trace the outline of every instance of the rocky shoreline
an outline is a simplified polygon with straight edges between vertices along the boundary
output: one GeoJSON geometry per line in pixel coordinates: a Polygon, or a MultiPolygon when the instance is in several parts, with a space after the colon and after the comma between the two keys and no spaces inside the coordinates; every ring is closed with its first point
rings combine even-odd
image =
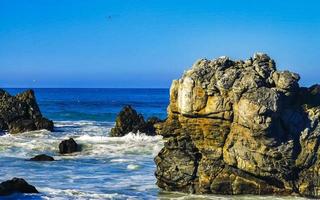
{"type": "MultiPolygon", "coordinates": [[[[318,158],[320,154],[319,146],[320,142],[320,85],[315,85],[309,88],[300,87],[298,83],[300,78],[298,74],[287,71],[277,71],[275,62],[266,54],[256,54],[251,58],[244,61],[234,61],[225,56],[214,60],[203,59],[196,62],[191,69],[185,72],[181,79],[173,81],[170,91],[170,104],[168,108],[168,117],[164,121],[154,117],[145,120],[143,116],[130,106],[125,106],[118,114],[115,125],[110,132],[110,137],[122,137],[129,133],[144,133],[149,136],[162,135],[165,142],[163,148],[155,158],[157,184],[162,190],[199,194],[241,195],[245,194],[262,195],[297,195],[316,198],[320,197],[319,186],[320,162],[318,158]]],[[[33,91],[29,90],[14,96],[0,89],[0,130],[12,134],[43,129],[54,131],[54,125],[52,121],[42,116],[33,91]]],[[[29,193],[38,193],[35,187],[31,186],[24,179],[15,178],[0,184],[0,195],[9,195],[16,192],[29,193]]],[[[59,143],[57,151],[62,155],[81,151],[82,144],[77,144],[73,137],[59,143]]],[[[49,162],[56,161],[52,156],[41,154],[27,160],[49,162]]]]}
{"type": "MultiPolygon", "coordinates": [[[[28,90],[19,94],[12,96],[4,90],[0,90],[0,131],[10,134],[15,134],[44,129],[50,131],[54,131],[54,126],[53,121],[43,117],[36,100],[33,90],[28,90]]],[[[142,115],[138,113],[130,106],[124,106],[117,116],[115,127],[111,131],[110,136],[116,137],[120,137],[130,133],[136,133],[140,132],[152,136],[156,135],[154,124],[161,121],[161,120],[155,117],[151,117],[145,121],[142,115]]],[[[37,189],[33,186],[28,184],[23,178],[13,178],[12,180],[8,180],[0,183],[0,196],[5,196],[17,193],[38,193],[37,189]]],[[[61,156],[66,154],[69,156],[73,153],[82,151],[81,146],[72,138],[60,141],[57,151],[61,156]]],[[[44,154],[40,154],[26,160],[24,161],[41,162],[50,162],[55,161],[54,157],[44,154]]]]}
{"type": "Polygon", "coordinates": [[[215,194],[234,195],[247,194],[264,195],[268,194],[287,195],[294,194],[311,197],[320,197],[319,187],[320,161],[319,157],[320,127],[319,123],[320,111],[320,86],[316,85],[310,88],[300,87],[298,83],[300,78],[298,74],[287,71],[277,71],[275,62],[266,54],[259,53],[247,60],[234,61],[225,56],[214,60],[203,59],[198,61],[178,80],[173,81],[170,91],[170,104],[168,108],[168,117],[166,121],[157,125],[158,133],[164,137],[165,143],[164,147],[155,159],[157,167],[156,171],[157,185],[164,190],[201,194],[215,194]]]}

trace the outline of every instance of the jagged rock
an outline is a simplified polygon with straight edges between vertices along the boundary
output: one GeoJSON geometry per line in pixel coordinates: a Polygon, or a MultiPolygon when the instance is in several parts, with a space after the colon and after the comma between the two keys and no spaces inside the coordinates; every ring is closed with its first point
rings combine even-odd
{"type": "Polygon", "coordinates": [[[54,158],[45,154],[41,154],[39,155],[38,155],[30,159],[30,161],[54,161],[54,158]]]}
{"type": "Polygon", "coordinates": [[[37,104],[35,96],[33,90],[28,90],[15,96],[12,96],[4,90],[0,89],[0,131],[10,130],[8,131],[13,134],[23,132],[44,129],[51,131],[53,130],[53,122],[43,117],[37,104]]]}
{"type": "Polygon", "coordinates": [[[148,135],[155,135],[155,130],[154,125],[162,120],[156,117],[152,117],[145,121],[143,116],[142,115],[137,113],[131,106],[125,106],[120,112],[117,117],[115,127],[111,129],[110,137],[111,136],[116,137],[120,137],[125,135],[129,133],[130,132],[135,133],[139,132],[144,133],[148,135]]]}
{"type": "Polygon", "coordinates": [[[163,121],[157,117],[151,117],[147,119],[145,123],[145,129],[143,130],[142,131],[148,135],[156,135],[156,130],[155,126],[158,122],[159,123],[163,121]]]}
{"type": "Polygon", "coordinates": [[[76,152],[80,150],[80,149],[79,145],[75,142],[73,138],[71,138],[67,140],[63,140],[59,145],[59,150],[60,154],[64,154],[76,152]]]}
{"type": "Polygon", "coordinates": [[[54,129],[54,124],[52,120],[48,120],[48,119],[43,117],[39,117],[35,119],[35,125],[38,130],[47,129],[45,130],[53,131],[54,129]]]}
{"type": "Polygon", "coordinates": [[[212,60],[203,59],[196,62],[191,69],[185,72],[181,79],[173,81],[170,91],[170,101],[167,120],[156,125],[157,133],[162,135],[166,141],[164,147],[155,159],[157,183],[159,187],[165,190],[196,193],[231,194],[299,194],[305,196],[320,197],[320,183],[319,179],[320,169],[319,151],[320,137],[320,87],[316,85],[309,88],[298,87],[299,75],[288,71],[281,72],[276,70],[275,62],[266,54],[258,53],[246,61],[232,61],[227,56],[212,60]]]}
{"type": "Polygon", "coordinates": [[[37,189],[33,186],[27,183],[24,179],[18,178],[14,178],[11,180],[9,180],[1,183],[0,186],[0,196],[4,196],[13,194],[14,193],[38,193],[37,189]]]}

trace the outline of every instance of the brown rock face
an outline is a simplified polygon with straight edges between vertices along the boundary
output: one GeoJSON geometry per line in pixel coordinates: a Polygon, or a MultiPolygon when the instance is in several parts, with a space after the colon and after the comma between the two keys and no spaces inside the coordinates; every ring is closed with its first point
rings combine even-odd
{"type": "Polygon", "coordinates": [[[173,81],[170,91],[170,104],[168,108],[168,117],[166,121],[157,125],[157,131],[165,138],[165,145],[155,159],[157,167],[156,171],[157,183],[159,187],[165,190],[195,193],[231,194],[297,194],[316,197],[320,197],[320,170],[319,151],[320,131],[319,119],[320,115],[320,94],[319,86],[315,85],[310,88],[300,88],[298,82],[300,78],[298,74],[287,71],[280,72],[276,70],[275,62],[265,54],[257,53],[254,57],[244,61],[233,61],[226,57],[221,57],[212,61],[204,59],[196,62],[191,69],[185,72],[181,79],[173,81]]]}

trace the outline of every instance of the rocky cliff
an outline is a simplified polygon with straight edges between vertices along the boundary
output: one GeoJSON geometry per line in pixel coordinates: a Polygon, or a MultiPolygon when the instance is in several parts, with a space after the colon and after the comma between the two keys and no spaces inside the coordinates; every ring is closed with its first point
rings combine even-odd
{"type": "Polygon", "coordinates": [[[8,131],[11,133],[17,133],[36,130],[45,129],[52,131],[54,126],[52,121],[47,119],[43,117],[38,106],[33,90],[28,90],[15,96],[12,96],[4,90],[0,89],[0,131],[8,131]]]}
{"type": "Polygon", "coordinates": [[[168,108],[168,117],[166,121],[158,125],[158,133],[164,137],[165,143],[164,147],[155,159],[157,167],[156,171],[157,183],[159,187],[165,190],[195,193],[231,194],[296,194],[307,196],[320,197],[320,152],[319,148],[320,128],[319,122],[320,108],[320,87],[316,85],[310,88],[299,87],[299,75],[288,71],[277,71],[275,63],[267,54],[257,53],[250,59],[243,61],[234,61],[225,56],[214,60],[203,59],[198,61],[178,80],[173,81],[170,91],[170,104],[168,108]]]}

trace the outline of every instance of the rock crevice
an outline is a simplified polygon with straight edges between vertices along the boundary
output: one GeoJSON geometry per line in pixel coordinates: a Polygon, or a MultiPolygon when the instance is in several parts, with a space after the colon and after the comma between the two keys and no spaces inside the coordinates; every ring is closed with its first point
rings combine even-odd
{"type": "Polygon", "coordinates": [[[166,121],[156,125],[158,133],[164,137],[165,145],[155,160],[157,166],[156,173],[159,187],[166,190],[196,193],[231,194],[298,194],[309,196],[319,197],[319,162],[318,158],[320,154],[319,145],[320,128],[319,124],[320,102],[320,86],[316,85],[309,88],[300,87],[298,83],[300,78],[298,74],[287,71],[277,71],[275,62],[267,54],[258,53],[248,60],[234,61],[225,56],[214,60],[203,59],[198,61],[178,80],[173,81],[170,91],[170,104],[168,108],[168,117],[166,121]]]}

